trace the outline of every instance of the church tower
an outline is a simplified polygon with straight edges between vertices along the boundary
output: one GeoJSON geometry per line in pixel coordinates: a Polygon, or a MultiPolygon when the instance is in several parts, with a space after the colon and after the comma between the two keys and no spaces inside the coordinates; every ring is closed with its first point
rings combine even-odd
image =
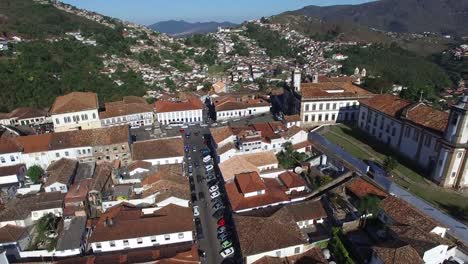
{"type": "Polygon", "coordinates": [[[293,82],[294,90],[297,92],[301,92],[301,81],[302,83],[301,71],[297,68],[296,68],[293,73],[293,82]]]}
{"type": "Polygon", "coordinates": [[[463,188],[468,187],[468,166],[467,162],[468,136],[468,96],[463,96],[459,101],[459,102],[451,107],[448,123],[444,133],[443,138],[440,142],[440,150],[438,154],[435,166],[435,170],[433,170],[433,178],[445,187],[458,188],[463,188]]]}

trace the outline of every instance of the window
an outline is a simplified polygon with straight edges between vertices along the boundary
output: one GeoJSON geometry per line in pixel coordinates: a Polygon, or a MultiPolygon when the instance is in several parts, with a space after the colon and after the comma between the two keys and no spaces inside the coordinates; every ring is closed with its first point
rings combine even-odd
{"type": "Polygon", "coordinates": [[[110,247],[115,247],[116,246],[115,241],[110,241],[110,247]]]}
{"type": "Polygon", "coordinates": [[[333,103],[333,108],[331,109],[336,110],[337,106],[337,104],[335,103],[333,103]]]}
{"type": "Polygon", "coordinates": [[[94,112],[92,115],[93,119],[96,119],[96,114],[94,112]]]}
{"type": "Polygon", "coordinates": [[[184,237],[184,233],[178,233],[178,237],[179,239],[183,239],[184,237]]]}
{"type": "Polygon", "coordinates": [[[414,129],[413,138],[414,141],[418,141],[419,137],[419,130],[418,129],[414,129]]]}
{"type": "Polygon", "coordinates": [[[323,110],[323,104],[319,104],[319,110],[323,110]]]}
{"type": "Polygon", "coordinates": [[[96,243],[96,247],[97,249],[101,249],[102,247],[101,243],[96,243]]]}
{"type": "Polygon", "coordinates": [[[332,121],[336,120],[336,115],[334,114],[333,113],[331,119],[332,121]]]}
{"type": "Polygon", "coordinates": [[[454,113],[451,121],[452,125],[456,126],[455,125],[457,124],[458,118],[458,114],[456,113],[454,113]]]}
{"type": "Polygon", "coordinates": [[[78,155],[81,155],[81,150],[76,151],[78,152],[78,155]]]}
{"type": "Polygon", "coordinates": [[[316,109],[316,104],[312,104],[312,110],[315,111],[316,109]]]}
{"type": "Polygon", "coordinates": [[[124,246],[128,246],[129,245],[129,241],[127,240],[123,240],[123,242],[124,246]]]}
{"type": "Polygon", "coordinates": [[[151,237],[151,242],[153,243],[157,241],[156,237],[154,236],[151,237]]]}
{"type": "Polygon", "coordinates": [[[276,255],[277,257],[281,257],[281,251],[276,251],[276,255]]]}
{"type": "Polygon", "coordinates": [[[65,156],[68,157],[69,156],[69,152],[67,151],[65,151],[65,156]]]}
{"type": "Polygon", "coordinates": [[[56,157],[59,158],[60,156],[61,155],[57,152],[56,154],[55,152],[56,157]]]}
{"type": "Polygon", "coordinates": [[[143,242],[142,238],[137,238],[137,244],[142,244],[143,242]]]}
{"type": "Polygon", "coordinates": [[[427,135],[426,134],[425,141],[425,146],[428,147],[431,145],[431,136],[427,135]]]}
{"type": "Polygon", "coordinates": [[[58,118],[56,118],[55,121],[57,125],[61,123],[60,122],[58,118]]]}
{"type": "Polygon", "coordinates": [[[309,115],[305,115],[305,119],[304,120],[305,122],[309,122],[309,115]]]}
{"type": "Polygon", "coordinates": [[[405,133],[405,137],[409,137],[410,136],[411,128],[410,127],[406,127],[405,133]]]}
{"type": "Polygon", "coordinates": [[[326,103],[326,110],[329,110],[330,108],[330,103],[326,103]]]}
{"type": "Polygon", "coordinates": [[[295,247],[294,252],[295,254],[299,254],[300,252],[300,247],[295,247]]]}
{"type": "Polygon", "coordinates": [[[461,158],[462,156],[462,152],[460,152],[457,154],[457,158],[461,158]]]}
{"type": "Polygon", "coordinates": [[[54,187],[52,187],[50,188],[51,192],[55,192],[56,190],[56,188],[54,187]]]}
{"type": "Polygon", "coordinates": [[[14,156],[10,156],[10,158],[11,162],[15,162],[15,157],[14,156]]]}
{"type": "Polygon", "coordinates": [[[0,157],[0,162],[2,163],[6,163],[6,161],[4,157],[0,157]]]}
{"type": "Polygon", "coordinates": [[[311,117],[311,121],[314,122],[315,122],[315,115],[312,115],[311,117]]]}
{"type": "Polygon", "coordinates": [[[164,235],[164,239],[167,241],[168,240],[170,240],[170,235],[164,235]]]}
{"type": "Polygon", "coordinates": [[[309,104],[305,104],[305,111],[309,111],[309,104]]]}

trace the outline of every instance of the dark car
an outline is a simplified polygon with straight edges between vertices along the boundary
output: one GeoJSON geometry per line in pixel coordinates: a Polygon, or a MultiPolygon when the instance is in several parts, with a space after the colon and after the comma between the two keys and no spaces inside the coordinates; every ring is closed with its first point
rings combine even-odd
{"type": "Polygon", "coordinates": [[[188,140],[189,139],[191,134],[189,133],[191,132],[186,132],[185,136],[188,140]]]}
{"type": "Polygon", "coordinates": [[[230,234],[226,233],[223,233],[219,235],[218,238],[221,242],[222,241],[226,240],[230,238],[230,234]]]}
{"type": "Polygon", "coordinates": [[[210,153],[211,152],[207,149],[205,148],[201,150],[202,155],[205,156],[209,155],[210,153]]]}
{"type": "Polygon", "coordinates": [[[374,161],[368,160],[363,161],[368,165],[369,165],[369,173],[371,177],[380,176],[387,177],[389,176],[387,172],[383,167],[383,166],[378,163],[374,161]]]}
{"type": "Polygon", "coordinates": [[[191,197],[192,202],[196,202],[197,201],[197,197],[195,193],[193,193],[192,192],[191,197]]]}
{"type": "Polygon", "coordinates": [[[205,196],[204,192],[199,192],[198,197],[200,201],[204,201],[205,200],[205,196]]]}
{"type": "Polygon", "coordinates": [[[225,207],[222,203],[218,202],[214,203],[212,207],[213,211],[216,211],[221,209],[225,209],[225,207]]]}
{"type": "Polygon", "coordinates": [[[222,219],[220,218],[224,217],[224,209],[219,209],[215,211],[212,215],[215,219],[222,219]]]}
{"type": "Polygon", "coordinates": [[[199,136],[199,132],[197,131],[198,132],[194,132],[195,137],[196,136],[199,136]]]}
{"type": "Polygon", "coordinates": [[[196,239],[199,240],[204,239],[204,236],[202,228],[201,222],[199,218],[195,218],[196,232],[196,239]]]}
{"type": "Polygon", "coordinates": [[[197,175],[196,178],[198,183],[201,183],[203,181],[203,177],[201,175],[197,175]]]}

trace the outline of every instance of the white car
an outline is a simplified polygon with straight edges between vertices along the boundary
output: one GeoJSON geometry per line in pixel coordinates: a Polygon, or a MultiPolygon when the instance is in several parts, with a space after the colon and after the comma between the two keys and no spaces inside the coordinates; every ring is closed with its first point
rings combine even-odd
{"type": "Polygon", "coordinates": [[[203,161],[204,163],[208,163],[211,162],[211,156],[209,155],[205,157],[204,156],[203,161]]]}
{"type": "Polygon", "coordinates": [[[213,170],[214,166],[212,165],[208,165],[206,166],[205,167],[206,171],[209,171],[213,170]]]}
{"type": "Polygon", "coordinates": [[[227,248],[221,251],[220,252],[221,257],[226,258],[233,254],[234,252],[234,248],[232,247],[228,247],[230,248],[227,248]]]}
{"type": "Polygon", "coordinates": [[[198,206],[193,206],[193,214],[196,218],[197,217],[200,215],[199,208],[198,206]]]}
{"type": "Polygon", "coordinates": [[[221,195],[219,191],[213,191],[215,192],[211,192],[210,195],[211,199],[214,199],[220,196],[221,195]]]}
{"type": "Polygon", "coordinates": [[[210,193],[214,192],[219,190],[219,186],[218,185],[214,185],[210,187],[209,190],[210,193]]]}

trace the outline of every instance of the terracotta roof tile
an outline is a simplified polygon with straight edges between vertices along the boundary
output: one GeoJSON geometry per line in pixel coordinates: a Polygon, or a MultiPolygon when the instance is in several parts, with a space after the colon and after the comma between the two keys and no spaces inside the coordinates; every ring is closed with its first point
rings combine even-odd
{"type": "Polygon", "coordinates": [[[319,247],[314,247],[303,253],[296,255],[291,256],[284,258],[277,257],[265,256],[258,260],[252,263],[255,264],[311,264],[326,264],[329,262],[325,258],[322,252],[319,247]]]}
{"type": "Polygon", "coordinates": [[[281,181],[288,189],[295,188],[306,186],[306,185],[305,181],[301,178],[301,176],[295,173],[290,171],[285,171],[287,172],[282,173],[278,176],[281,181]]]}
{"type": "Polygon", "coordinates": [[[232,130],[229,126],[224,126],[222,127],[210,128],[210,131],[213,139],[216,144],[218,144],[224,140],[234,135],[234,134],[232,130]]]}
{"type": "Polygon", "coordinates": [[[40,117],[44,117],[47,115],[47,111],[40,109],[29,107],[22,107],[14,109],[12,112],[9,113],[9,118],[25,119],[32,118],[40,117]]]}
{"type": "Polygon", "coordinates": [[[82,111],[86,110],[97,109],[99,108],[98,102],[98,98],[96,93],[88,92],[72,92],[62,96],[57,97],[50,110],[50,114],[60,114],[65,113],[82,111]]]}
{"type": "Polygon", "coordinates": [[[410,121],[422,127],[427,128],[436,132],[443,133],[448,123],[449,113],[437,110],[431,107],[427,106],[423,104],[418,104],[414,107],[409,108],[406,114],[405,118],[410,121]]]}
{"type": "Polygon", "coordinates": [[[170,101],[160,100],[156,101],[155,106],[156,113],[171,112],[183,111],[194,110],[202,110],[203,108],[203,104],[200,99],[193,97],[192,97],[187,100],[181,101],[170,101]]]}
{"type": "Polygon", "coordinates": [[[372,247],[373,250],[378,257],[382,260],[383,264],[405,264],[412,263],[416,264],[419,263],[423,263],[423,262],[417,251],[409,245],[400,241],[390,241],[379,245],[372,247]]]}
{"type": "Polygon", "coordinates": [[[373,109],[384,113],[391,117],[398,118],[402,112],[405,108],[411,105],[411,102],[408,100],[402,99],[396,96],[388,94],[381,95],[377,95],[373,97],[368,99],[364,99],[360,100],[360,103],[365,105],[373,109]]]}
{"type": "Polygon", "coordinates": [[[384,198],[385,198],[389,195],[387,193],[376,186],[363,179],[359,177],[356,177],[352,182],[347,184],[346,187],[349,191],[359,198],[363,198],[368,195],[373,195],[378,196],[384,198]]]}
{"type": "Polygon", "coordinates": [[[129,103],[119,102],[116,102],[112,103],[106,103],[106,107],[105,111],[99,113],[99,118],[103,119],[121,116],[131,115],[143,113],[153,112],[153,108],[149,105],[146,103],[129,103]]]}
{"type": "Polygon", "coordinates": [[[408,244],[418,252],[421,257],[424,257],[425,252],[436,247],[440,245],[446,245],[451,246],[452,242],[439,236],[439,235],[421,230],[418,226],[410,226],[392,225],[389,227],[394,236],[396,236],[398,240],[400,240],[408,244]]]}
{"type": "Polygon", "coordinates": [[[273,251],[278,249],[300,245],[307,243],[306,239],[299,229],[292,216],[288,212],[286,208],[282,208],[269,217],[258,217],[234,215],[233,216],[240,245],[242,254],[244,257],[254,255],[265,252],[273,251]]]}
{"type": "Polygon", "coordinates": [[[128,125],[124,125],[122,126],[117,126],[106,128],[93,129],[87,130],[69,131],[65,132],[53,133],[50,146],[51,151],[52,150],[70,148],[74,147],[93,146],[105,146],[117,144],[121,144],[128,143],[130,139],[130,129],[128,125]]]}
{"type": "Polygon", "coordinates": [[[14,138],[14,139],[17,143],[19,145],[23,148],[23,153],[29,153],[44,152],[49,150],[52,138],[53,133],[49,133],[47,134],[35,135],[27,136],[23,136],[14,138]]]}
{"type": "Polygon", "coordinates": [[[327,215],[321,200],[310,200],[312,201],[308,201],[292,204],[286,205],[286,207],[291,214],[294,218],[296,222],[307,220],[326,218],[328,216],[327,215]]]}
{"type": "Polygon", "coordinates": [[[160,209],[151,214],[143,215],[141,209],[124,203],[113,207],[104,212],[100,217],[89,240],[90,243],[105,241],[118,240],[131,238],[135,238],[166,234],[192,231],[193,226],[191,209],[171,204],[160,209]],[[109,219],[112,219],[112,225],[107,224],[109,219]]]}
{"type": "Polygon", "coordinates": [[[24,237],[28,235],[28,232],[26,227],[17,226],[15,225],[8,224],[0,228],[0,244],[12,243],[17,242],[24,237]]]}
{"type": "Polygon", "coordinates": [[[4,176],[8,176],[20,174],[21,168],[22,168],[26,169],[25,164],[16,164],[18,165],[6,166],[0,167],[0,177],[4,176]]]}
{"type": "Polygon", "coordinates": [[[331,98],[339,97],[354,98],[366,98],[374,95],[368,91],[357,86],[349,82],[321,82],[317,83],[301,83],[301,91],[303,99],[307,100],[308,99],[331,98]]]}
{"type": "Polygon", "coordinates": [[[0,138],[0,154],[5,154],[17,152],[21,152],[22,150],[21,146],[17,144],[14,140],[15,139],[1,137],[3,138],[0,138]]]}
{"type": "Polygon", "coordinates": [[[397,223],[405,225],[416,226],[420,228],[426,232],[431,232],[436,226],[443,227],[443,225],[434,220],[435,219],[430,218],[408,203],[402,199],[391,196],[389,196],[383,200],[382,199],[381,206],[382,210],[397,223]]]}
{"type": "Polygon", "coordinates": [[[67,159],[62,157],[61,159],[52,163],[47,169],[47,179],[44,185],[45,187],[49,186],[54,183],[58,182],[67,185],[75,175],[78,164],[76,160],[67,159]]]}
{"type": "Polygon", "coordinates": [[[223,96],[225,97],[221,97],[215,98],[214,103],[216,112],[217,111],[224,111],[233,110],[244,109],[252,107],[270,106],[270,103],[263,99],[259,98],[254,99],[248,98],[237,98],[233,96],[223,96]]]}
{"type": "Polygon", "coordinates": [[[146,160],[167,158],[174,157],[180,157],[184,156],[184,144],[182,138],[167,138],[165,139],[160,139],[144,141],[136,142],[133,145],[133,153],[132,157],[136,160],[146,160]]]}
{"type": "Polygon", "coordinates": [[[260,176],[259,176],[257,172],[250,172],[246,173],[243,173],[235,175],[235,181],[239,189],[243,194],[248,193],[254,192],[261,191],[266,189],[266,187],[260,176]]]}

